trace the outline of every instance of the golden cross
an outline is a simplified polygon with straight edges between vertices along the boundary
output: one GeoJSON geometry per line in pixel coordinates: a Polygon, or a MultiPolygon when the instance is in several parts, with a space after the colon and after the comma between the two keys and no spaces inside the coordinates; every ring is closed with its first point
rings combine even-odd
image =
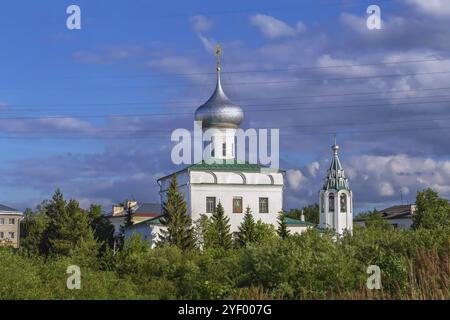
{"type": "Polygon", "coordinates": [[[215,48],[215,53],[217,64],[217,71],[220,71],[220,60],[222,53],[222,49],[220,45],[221,44],[217,44],[215,48]]]}

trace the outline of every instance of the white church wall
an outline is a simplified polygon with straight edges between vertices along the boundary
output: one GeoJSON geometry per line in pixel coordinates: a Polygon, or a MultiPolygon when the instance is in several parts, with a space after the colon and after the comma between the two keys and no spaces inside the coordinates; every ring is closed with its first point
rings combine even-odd
{"type": "Polygon", "coordinates": [[[220,201],[224,209],[225,213],[230,219],[231,231],[234,232],[238,230],[238,227],[241,223],[245,214],[245,209],[249,206],[256,221],[260,220],[265,223],[271,224],[275,226],[277,225],[278,212],[282,210],[282,194],[283,190],[282,186],[262,185],[257,186],[249,185],[243,185],[239,186],[231,185],[193,185],[191,187],[192,202],[190,207],[192,215],[192,219],[195,220],[199,218],[201,214],[206,214],[206,197],[216,197],[216,203],[220,201]],[[242,197],[243,201],[243,213],[233,213],[233,209],[232,205],[233,197],[242,197]],[[259,197],[265,197],[269,199],[269,213],[259,213],[259,197]]]}
{"type": "Polygon", "coordinates": [[[214,172],[214,173],[217,177],[217,183],[220,184],[244,184],[244,179],[239,173],[233,172],[214,172]]]}

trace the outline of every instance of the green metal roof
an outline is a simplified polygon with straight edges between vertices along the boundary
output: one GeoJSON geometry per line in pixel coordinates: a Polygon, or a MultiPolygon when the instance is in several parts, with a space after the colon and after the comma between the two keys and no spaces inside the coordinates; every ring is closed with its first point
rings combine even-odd
{"type": "Polygon", "coordinates": [[[204,161],[193,165],[188,168],[191,170],[214,170],[233,171],[237,171],[258,172],[262,169],[267,167],[257,164],[253,164],[246,162],[230,161],[216,162],[209,164],[204,161]]]}
{"type": "Polygon", "coordinates": [[[325,182],[323,186],[323,190],[350,190],[349,184],[345,174],[345,172],[340,162],[338,154],[339,147],[337,146],[335,141],[335,145],[332,146],[333,152],[333,157],[331,162],[330,167],[327,172],[327,176],[325,182]]]}
{"type": "MultiPolygon", "coordinates": [[[[209,164],[204,161],[194,164],[188,166],[182,169],[160,178],[157,180],[159,181],[163,179],[180,173],[186,170],[201,171],[231,171],[254,172],[261,172],[262,169],[269,169],[271,168],[258,164],[252,164],[247,162],[234,160],[232,161],[220,160],[216,160],[216,162],[209,164]]],[[[285,170],[279,169],[275,172],[285,172],[285,170]]]]}
{"type": "Polygon", "coordinates": [[[310,222],[304,221],[301,220],[288,217],[285,217],[285,221],[287,225],[297,225],[312,226],[316,224],[310,222]]]}
{"type": "Polygon", "coordinates": [[[132,228],[138,226],[142,224],[150,224],[154,225],[161,224],[161,223],[160,219],[164,216],[162,215],[161,215],[157,217],[153,217],[139,222],[134,224],[128,228],[132,228]]]}

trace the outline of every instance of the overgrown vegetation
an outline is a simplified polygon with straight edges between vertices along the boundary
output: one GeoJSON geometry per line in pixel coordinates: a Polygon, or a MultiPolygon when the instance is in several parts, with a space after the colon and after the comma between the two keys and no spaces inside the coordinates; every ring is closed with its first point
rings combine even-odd
{"type": "MultiPolygon", "coordinates": [[[[412,230],[395,230],[380,223],[373,223],[367,228],[355,227],[353,235],[348,234],[338,239],[330,232],[321,234],[313,229],[301,235],[286,235],[281,224],[278,230],[255,220],[249,209],[236,241],[230,245],[228,222],[219,206],[213,218],[203,217],[195,223],[195,228],[182,229],[181,236],[171,239],[183,239],[187,233],[196,244],[188,247],[170,242],[152,250],[137,237],[129,238],[115,256],[109,246],[111,233],[104,219],[98,215],[99,207],[94,206],[87,210],[81,210],[75,200],[65,201],[60,191],[56,192],[52,200],[44,202],[34,213],[28,211],[25,223],[25,234],[20,251],[14,252],[7,248],[0,249],[0,299],[330,299],[450,299],[450,205],[430,189],[418,193],[418,217],[412,230]],[[73,264],[81,266],[82,289],[68,291],[66,267],[73,264]],[[382,273],[382,290],[368,290],[366,286],[368,265],[378,265],[382,273]],[[221,234],[210,234],[214,229],[221,234]]],[[[167,211],[179,212],[182,219],[184,210],[181,202],[165,205],[167,211]]]]}

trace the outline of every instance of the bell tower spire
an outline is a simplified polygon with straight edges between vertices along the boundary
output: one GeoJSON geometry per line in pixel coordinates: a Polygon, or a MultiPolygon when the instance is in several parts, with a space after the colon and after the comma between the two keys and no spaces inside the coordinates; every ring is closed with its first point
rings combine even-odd
{"type": "Polygon", "coordinates": [[[338,155],[340,147],[337,145],[336,136],[334,136],[334,143],[331,148],[332,149],[333,155],[329,169],[328,169],[324,184],[319,193],[320,213],[320,226],[323,228],[331,228],[341,235],[345,230],[352,231],[353,221],[352,191],[349,186],[348,179],[342,166],[338,155]]]}

